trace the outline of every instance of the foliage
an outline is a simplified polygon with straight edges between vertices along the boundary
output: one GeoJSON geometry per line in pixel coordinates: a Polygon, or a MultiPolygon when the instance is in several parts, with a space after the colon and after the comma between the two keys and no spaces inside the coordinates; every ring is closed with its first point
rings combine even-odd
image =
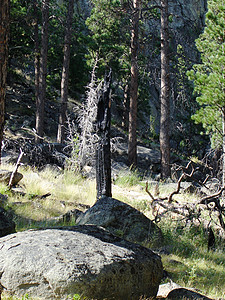
{"type": "Polygon", "coordinates": [[[128,24],[129,19],[122,9],[121,1],[117,0],[91,0],[93,6],[90,17],[87,19],[86,23],[90,31],[89,48],[88,62],[93,66],[97,57],[98,63],[98,75],[104,75],[106,66],[111,67],[113,71],[120,74],[129,72],[129,46],[130,36],[128,24]]]}
{"type": "Polygon", "coordinates": [[[32,23],[31,11],[31,7],[30,2],[25,0],[21,1],[16,0],[12,0],[10,3],[10,20],[11,18],[10,27],[10,40],[9,51],[10,59],[15,59],[23,57],[27,55],[31,54],[33,47],[33,42],[31,36],[33,36],[31,23],[32,23]]]}
{"type": "Polygon", "coordinates": [[[208,3],[208,12],[206,15],[206,26],[203,34],[196,41],[197,47],[201,54],[202,63],[194,65],[193,70],[188,73],[190,79],[194,81],[194,90],[197,95],[197,101],[201,107],[193,117],[196,123],[202,123],[207,133],[211,135],[212,147],[218,147],[222,142],[222,116],[224,115],[225,99],[225,29],[224,31],[225,6],[224,2],[220,0],[210,0],[208,3]]]}
{"type": "MultiPolygon", "coordinates": [[[[10,51],[10,60],[13,65],[17,65],[27,73],[31,74],[34,78],[33,70],[34,50],[34,22],[35,24],[34,8],[31,1],[24,0],[22,1],[12,0],[11,3],[10,13],[11,17],[10,30],[10,39],[9,43],[10,51]]],[[[61,2],[52,1],[50,3],[49,35],[48,56],[47,92],[49,96],[56,96],[53,87],[60,90],[61,73],[63,57],[64,27],[67,13],[65,1],[61,2]]],[[[72,50],[71,53],[70,78],[74,78],[69,83],[69,89],[83,92],[83,88],[88,80],[87,72],[88,68],[85,60],[85,56],[87,52],[86,41],[86,26],[77,9],[75,9],[73,20],[73,31],[71,45],[72,50]]],[[[41,38],[41,6],[39,0],[38,3],[39,43],[41,38]]]]}

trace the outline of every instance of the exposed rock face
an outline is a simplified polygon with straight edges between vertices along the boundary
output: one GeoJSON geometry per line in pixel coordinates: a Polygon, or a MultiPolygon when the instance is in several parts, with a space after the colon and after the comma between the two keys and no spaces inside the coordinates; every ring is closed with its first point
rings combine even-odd
{"type": "Polygon", "coordinates": [[[27,294],[32,297],[42,299],[67,299],[75,294],[81,295],[91,299],[115,299],[119,300],[130,299],[128,300],[137,299],[142,295],[149,297],[156,296],[163,271],[162,265],[160,257],[148,249],[121,239],[113,235],[101,228],[94,226],[76,226],[35,231],[28,231],[16,233],[0,239],[0,283],[6,291],[17,296],[21,296],[27,294]]]}
{"type": "MultiPolygon", "coordinates": [[[[0,170],[0,182],[4,182],[4,183],[8,184],[11,176],[12,174],[12,172],[7,170],[0,170]]],[[[14,177],[12,184],[12,185],[16,185],[23,177],[23,175],[21,173],[17,172],[14,177]]]]}
{"type": "Polygon", "coordinates": [[[0,207],[0,237],[2,237],[15,232],[15,223],[13,221],[4,209],[0,207]]]}
{"type": "Polygon", "coordinates": [[[81,225],[86,224],[91,224],[101,226],[105,228],[114,234],[121,236],[126,239],[133,242],[146,243],[154,239],[161,243],[162,235],[160,229],[149,219],[143,214],[134,208],[127,204],[113,198],[107,197],[102,197],[89,209],[82,215],[77,219],[77,224],[81,225]]]}

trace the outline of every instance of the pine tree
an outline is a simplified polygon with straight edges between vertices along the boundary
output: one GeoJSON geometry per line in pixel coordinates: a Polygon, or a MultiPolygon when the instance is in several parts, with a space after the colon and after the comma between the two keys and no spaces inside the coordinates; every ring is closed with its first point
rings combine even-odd
{"type": "Polygon", "coordinates": [[[170,56],[169,49],[169,21],[168,4],[168,0],[161,0],[161,89],[160,102],[161,106],[160,127],[160,140],[161,162],[161,174],[162,178],[166,178],[170,177],[171,173],[170,164],[170,85],[169,54],[170,56]]]}
{"type": "Polygon", "coordinates": [[[42,3],[42,35],[41,48],[40,63],[39,78],[38,97],[36,100],[36,104],[37,108],[36,113],[36,130],[37,134],[35,138],[36,143],[42,142],[41,138],[43,137],[44,131],[44,115],[46,92],[46,86],[47,66],[48,44],[48,36],[49,14],[49,4],[50,0],[44,0],[42,3]]]}
{"type": "Polygon", "coordinates": [[[193,117],[196,123],[202,123],[208,134],[210,134],[213,148],[222,147],[223,157],[223,176],[222,178],[223,186],[225,186],[225,0],[210,0],[208,3],[208,11],[206,15],[206,26],[204,31],[196,41],[196,45],[201,54],[201,64],[194,65],[192,70],[188,74],[190,79],[194,81],[194,89],[197,94],[197,101],[201,107],[200,108],[193,117]]]}
{"type": "Polygon", "coordinates": [[[68,97],[69,72],[70,58],[71,38],[72,34],[72,24],[73,18],[74,4],[74,0],[69,0],[68,3],[67,21],[65,29],[64,45],[63,54],[64,52],[63,63],[61,82],[61,107],[59,117],[59,121],[57,139],[58,142],[61,143],[65,142],[66,134],[65,130],[66,120],[67,107],[68,97]]]}
{"type": "Polygon", "coordinates": [[[131,72],[130,95],[130,100],[129,121],[129,125],[128,146],[128,161],[130,166],[135,167],[137,166],[137,116],[138,94],[138,52],[139,30],[139,18],[141,2],[140,0],[133,0],[133,13],[131,17],[131,51],[130,49],[131,55],[131,72]]]}
{"type": "Polygon", "coordinates": [[[1,0],[0,3],[0,161],[1,159],[1,147],[3,138],[3,134],[5,118],[5,101],[6,81],[7,69],[8,47],[8,38],[9,16],[9,1],[7,0],[1,0]]]}

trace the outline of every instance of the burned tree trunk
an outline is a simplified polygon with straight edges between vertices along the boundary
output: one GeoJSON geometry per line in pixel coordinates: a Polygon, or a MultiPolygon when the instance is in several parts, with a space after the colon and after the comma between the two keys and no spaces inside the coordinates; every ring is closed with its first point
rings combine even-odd
{"type": "Polygon", "coordinates": [[[110,134],[111,112],[110,90],[111,78],[111,70],[105,78],[103,87],[99,94],[97,108],[97,133],[99,140],[96,151],[96,180],[97,196],[97,200],[104,195],[110,197],[112,196],[111,187],[111,164],[110,141],[110,134]]]}

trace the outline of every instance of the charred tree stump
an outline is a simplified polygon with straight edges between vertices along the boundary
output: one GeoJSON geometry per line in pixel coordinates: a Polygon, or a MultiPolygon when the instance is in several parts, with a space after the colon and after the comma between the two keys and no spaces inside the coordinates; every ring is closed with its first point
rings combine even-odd
{"type": "Polygon", "coordinates": [[[101,198],[104,195],[108,197],[112,197],[111,186],[111,163],[110,140],[110,135],[111,113],[110,88],[111,82],[111,70],[108,75],[105,76],[103,87],[100,91],[98,99],[97,110],[97,133],[99,140],[96,151],[96,180],[97,196],[97,200],[101,198]]]}

